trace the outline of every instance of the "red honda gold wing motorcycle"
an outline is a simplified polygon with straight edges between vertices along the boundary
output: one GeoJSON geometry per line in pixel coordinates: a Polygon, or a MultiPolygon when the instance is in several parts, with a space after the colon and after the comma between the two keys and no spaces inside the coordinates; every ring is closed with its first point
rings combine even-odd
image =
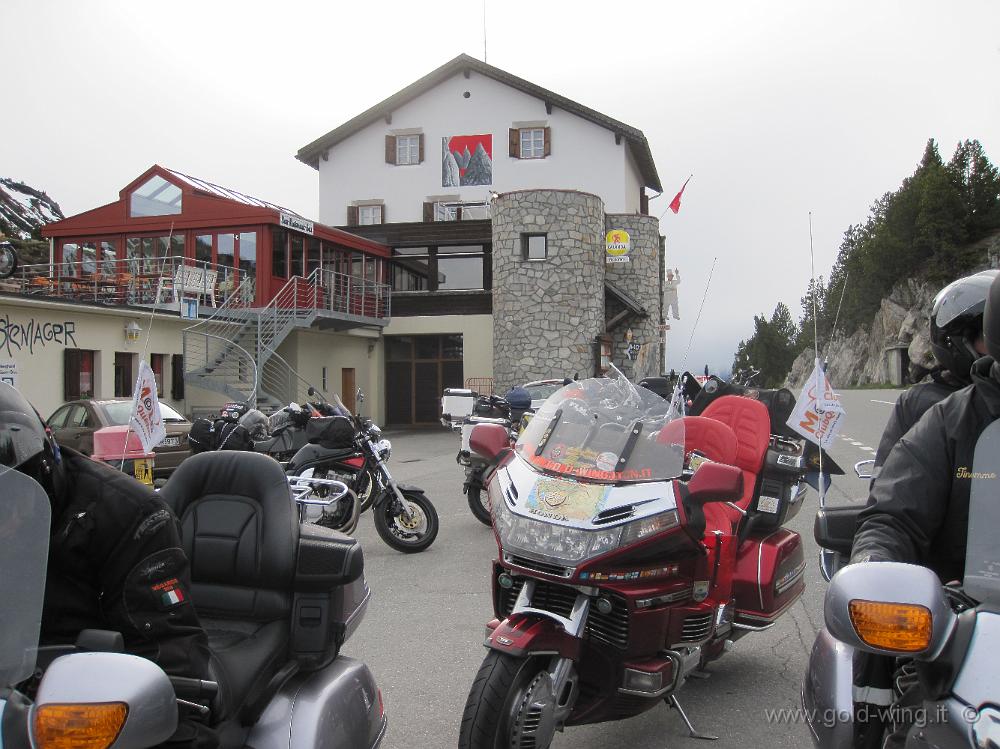
{"type": "Polygon", "coordinates": [[[475,427],[471,448],[500,464],[487,486],[499,556],[493,565],[492,584],[495,615],[485,631],[488,653],[470,691],[460,731],[460,749],[543,749],[563,727],[627,718],[665,702],[678,709],[692,736],[698,736],[674,695],[689,676],[723,654],[727,642],[768,628],[803,594],[805,561],[800,537],[781,525],[798,511],[804,495],[802,443],[771,435],[768,409],[760,402],[736,395],[719,398],[701,416],[680,418],[670,403],[628,381],[616,370],[613,377],[571,383],[549,398],[510,450],[506,430],[489,424],[475,427]]]}

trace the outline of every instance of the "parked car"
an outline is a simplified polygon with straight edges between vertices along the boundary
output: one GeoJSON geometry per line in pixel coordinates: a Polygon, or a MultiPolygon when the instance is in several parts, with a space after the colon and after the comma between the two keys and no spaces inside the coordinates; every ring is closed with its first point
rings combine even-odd
{"type": "Polygon", "coordinates": [[[521,386],[528,391],[531,396],[531,407],[533,411],[539,409],[546,399],[565,385],[565,379],[547,379],[525,383],[521,386]]]}
{"type": "MultiPolygon", "coordinates": [[[[109,426],[119,426],[128,424],[133,402],[131,398],[106,400],[79,400],[69,402],[58,408],[47,421],[58,443],[77,450],[88,456],[93,452],[93,433],[98,429],[109,426]]],[[[167,433],[166,441],[154,449],[155,456],[153,479],[167,478],[181,462],[192,454],[187,440],[192,423],[169,406],[161,402],[160,407],[167,433]]]]}

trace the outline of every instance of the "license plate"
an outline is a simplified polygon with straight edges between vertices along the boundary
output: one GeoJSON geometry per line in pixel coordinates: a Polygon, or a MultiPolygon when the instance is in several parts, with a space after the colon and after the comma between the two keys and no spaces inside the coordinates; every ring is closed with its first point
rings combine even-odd
{"type": "Polygon", "coordinates": [[[180,437],[166,437],[161,445],[168,447],[175,447],[180,445],[180,437]]]}

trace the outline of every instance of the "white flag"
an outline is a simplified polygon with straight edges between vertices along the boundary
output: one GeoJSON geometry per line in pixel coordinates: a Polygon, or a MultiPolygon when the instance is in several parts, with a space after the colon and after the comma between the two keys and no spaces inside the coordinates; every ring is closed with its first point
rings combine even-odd
{"type": "Polygon", "coordinates": [[[824,448],[828,448],[835,438],[841,427],[845,413],[838,396],[834,391],[821,366],[816,358],[813,372],[805,384],[794,409],[786,423],[797,433],[824,448]]]}
{"type": "Polygon", "coordinates": [[[139,371],[135,386],[135,391],[131,420],[131,427],[139,437],[145,452],[149,453],[166,438],[166,433],[157,396],[157,386],[154,373],[146,361],[142,360],[139,365],[139,371]]]}

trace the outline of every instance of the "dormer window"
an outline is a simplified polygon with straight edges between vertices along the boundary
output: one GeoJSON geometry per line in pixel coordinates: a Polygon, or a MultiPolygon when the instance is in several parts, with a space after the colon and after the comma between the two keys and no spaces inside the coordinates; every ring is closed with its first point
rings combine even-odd
{"type": "Polygon", "coordinates": [[[182,193],[181,188],[157,175],[153,177],[134,190],[130,197],[130,217],[143,217],[181,214],[182,210],[182,193]]]}

